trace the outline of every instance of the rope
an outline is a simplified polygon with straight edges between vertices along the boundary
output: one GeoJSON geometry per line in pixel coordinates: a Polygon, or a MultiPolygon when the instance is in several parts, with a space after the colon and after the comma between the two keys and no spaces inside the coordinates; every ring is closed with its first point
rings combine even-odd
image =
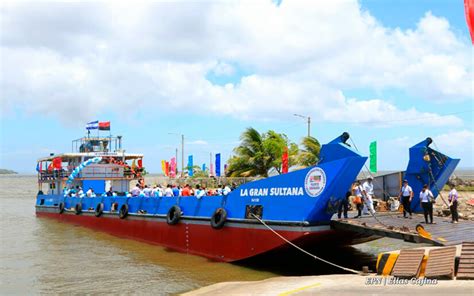
{"type": "Polygon", "coordinates": [[[321,261],[325,263],[341,269],[349,272],[361,275],[363,275],[363,273],[359,271],[341,266],[321,258],[317,256],[312,254],[293,243],[281,235],[269,226],[261,219],[254,214],[250,213],[251,215],[272,232],[287,243],[304,253],[312,257],[317,260],[321,261]]]}

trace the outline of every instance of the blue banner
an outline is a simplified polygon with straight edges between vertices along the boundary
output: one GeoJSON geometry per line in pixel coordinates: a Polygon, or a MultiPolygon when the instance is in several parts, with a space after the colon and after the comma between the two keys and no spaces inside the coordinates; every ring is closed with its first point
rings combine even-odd
{"type": "Polygon", "coordinates": [[[206,169],[206,164],[204,164],[206,163],[202,164],[202,171],[204,172],[206,169]]]}
{"type": "Polygon", "coordinates": [[[218,152],[215,156],[215,172],[217,177],[221,176],[221,154],[219,153],[218,152]]]}
{"type": "Polygon", "coordinates": [[[188,157],[188,176],[191,177],[193,176],[193,157],[194,156],[190,155],[188,157]]]}

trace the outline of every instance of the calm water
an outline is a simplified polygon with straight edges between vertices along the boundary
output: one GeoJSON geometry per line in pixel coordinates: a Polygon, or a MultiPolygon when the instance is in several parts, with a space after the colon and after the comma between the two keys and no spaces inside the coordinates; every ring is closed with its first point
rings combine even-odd
{"type": "MultiPolygon", "coordinates": [[[[37,191],[35,176],[0,176],[0,233],[1,237],[0,272],[0,294],[97,293],[174,294],[218,282],[242,280],[258,280],[280,275],[306,275],[339,272],[299,254],[289,258],[267,258],[257,261],[249,261],[242,264],[231,264],[215,262],[200,257],[173,252],[160,247],[118,238],[99,232],[43,218],[36,218],[34,211],[34,198],[37,191]]],[[[399,248],[403,243],[386,239],[336,251],[322,249],[318,251],[320,255],[351,267],[360,268],[362,264],[374,265],[374,255],[380,251],[399,248]]]]}

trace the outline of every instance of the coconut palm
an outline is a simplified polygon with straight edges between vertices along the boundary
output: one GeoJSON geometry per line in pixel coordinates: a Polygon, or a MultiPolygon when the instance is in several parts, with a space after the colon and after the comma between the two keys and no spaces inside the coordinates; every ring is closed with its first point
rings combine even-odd
{"type": "Polygon", "coordinates": [[[279,173],[281,172],[282,156],[284,149],[289,146],[289,161],[290,167],[298,152],[298,148],[296,144],[290,142],[286,135],[277,133],[274,131],[268,131],[267,133],[261,134],[253,128],[248,128],[241,134],[241,144],[233,150],[235,154],[229,161],[229,166],[227,170],[227,175],[233,177],[239,177],[258,176],[267,177],[270,170],[274,170],[279,173]]]}
{"type": "Polygon", "coordinates": [[[308,137],[304,137],[301,144],[302,144],[303,148],[300,152],[298,156],[298,163],[303,166],[310,166],[318,164],[321,146],[319,142],[316,138],[310,136],[308,137]]]}

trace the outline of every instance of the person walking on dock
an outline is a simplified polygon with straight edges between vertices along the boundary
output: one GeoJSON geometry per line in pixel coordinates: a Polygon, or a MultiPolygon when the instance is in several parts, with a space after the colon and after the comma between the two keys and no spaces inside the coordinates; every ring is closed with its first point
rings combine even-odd
{"type": "Polygon", "coordinates": [[[359,181],[356,181],[352,189],[352,195],[354,196],[354,200],[353,201],[355,205],[358,212],[357,216],[353,217],[355,218],[357,218],[361,217],[363,206],[364,208],[363,204],[362,189],[361,189],[359,181]]]}
{"type": "Polygon", "coordinates": [[[457,209],[458,205],[458,193],[456,189],[454,184],[451,184],[450,187],[451,187],[451,191],[449,192],[448,199],[449,204],[452,218],[452,223],[458,223],[458,213],[457,209]]]}
{"type": "Polygon", "coordinates": [[[369,176],[366,181],[363,185],[362,191],[364,198],[364,205],[363,214],[366,215],[368,211],[372,214],[375,214],[375,210],[373,204],[374,191],[373,188],[373,177],[369,176]]]}
{"type": "Polygon", "coordinates": [[[410,220],[412,217],[411,202],[414,195],[412,188],[409,185],[407,180],[406,179],[403,181],[403,185],[401,189],[399,194],[399,198],[402,203],[403,207],[403,217],[407,219],[407,213],[409,214],[410,220]]]}
{"type": "Polygon", "coordinates": [[[420,193],[420,202],[423,209],[426,224],[433,224],[433,207],[434,197],[432,193],[428,188],[429,187],[426,183],[423,187],[422,191],[420,193]]]}
{"type": "Polygon", "coordinates": [[[347,219],[348,217],[349,199],[350,195],[351,197],[351,192],[347,192],[344,199],[342,199],[339,205],[338,210],[338,220],[339,218],[340,220],[342,212],[344,214],[344,218],[347,219]]]}

